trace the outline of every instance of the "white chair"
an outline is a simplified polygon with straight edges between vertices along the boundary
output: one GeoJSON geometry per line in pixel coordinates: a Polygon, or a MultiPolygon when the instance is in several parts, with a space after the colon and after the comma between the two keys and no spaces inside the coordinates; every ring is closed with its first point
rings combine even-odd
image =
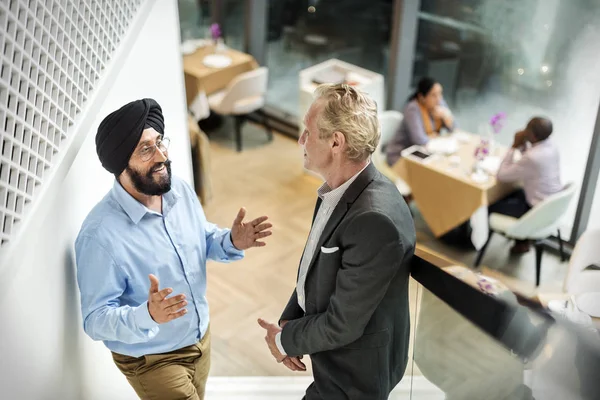
{"type": "Polygon", "coordinates": [[[565,260],[563,249],[563,245],[559,227],[561,222],[562,216],[564,215],[575,192],[575,185],[571,183],[564,186],[562,191],[550,196],[538,204],[521,217],[516,218],[496,213],[492,213],[489,217],[489,223],[490,233],[486,242],[479,252],[475,262],[475,267],[479,266],[493,233],[499,233],[510,239],[523,240],[531,240],[535,242],[536,260],[536,287],[539,286],[540,278],[542,253],[543,253],[542,241],[557,232],[559,243],[561,256],[561,260],[565,260]]]}
{"type": "Polygon", "coordinates": [[[577,242],[571,257],[563,290],[571,296],[571,304],[575,308],[569,308],[573,311],[578,311],[587,316],[600,317],[600,229],[595,229],[584,232],[577,242]]]}
{"type": "Polygon", "coordinates": [[[397,111],[392,110],[388,110],[382,112],[379,116],[381,128],[381,137],[377,148],[372,157],[373,163],[380,172],[394,182],[402,196],[406,198],[411,195],[411,190],[407,183],[398,176],[390,167],[387,163],[384,150],[386,145],[387,145],[399,128],[403,120],[403,114],[397,111]]]}
{"type": "Polygon", "coordinates": [[[570,259],[567,275],[565,281],[564,288],[565,292],[574,295],[591,292],[600,292],[600,253],[600,229],[585,231],[577,242],[570,259]]]}
{"type": "Polygon", "coordinates": [[[268,81],[268,67],[261,67],[251,71],[243,73],[235,77],[227,86],[224,90],[214,93],[208,97],[208,102],[211,110],[223,116],[231,115],[235,117],[236,124],[235,128],[237,152],[242,150],[242,143],[241,130],[243,122],[247,119],[249,114],[254,113],[260,116],[267,132],[269,141],[273,138],[271,129],[268,125],[266,116],[260,110],[264,107],[268,81]]]}

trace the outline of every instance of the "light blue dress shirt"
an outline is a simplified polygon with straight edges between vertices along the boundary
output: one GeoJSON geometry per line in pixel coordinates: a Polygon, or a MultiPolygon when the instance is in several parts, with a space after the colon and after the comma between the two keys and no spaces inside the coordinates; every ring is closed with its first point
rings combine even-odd
{"type": "Polygon", "coordinates": [[[111,191],[96,205],[85,220],[75,243],[78,282],[81,295],[81,306],[84,330],[93,340],[102,340],[111,351],[135,357],[172,351],[196,343],[204,336],[209,324],[209,309],[206,297],[206,259],[227,262],[243,259],[244,253],[233,246],[229,229],[221,229],[207,221],[196,195],[187,183],[173,175],[171,191],[163,195],[162,214],[150,210],[129,195],[116,180],[111,191]],[[148,274],[158,276],[161,288],[173,287],[172,296],[185,293],[188,312],[183,317],[158,325],[149,314],[147,304],[150,283],[148,274]]]}

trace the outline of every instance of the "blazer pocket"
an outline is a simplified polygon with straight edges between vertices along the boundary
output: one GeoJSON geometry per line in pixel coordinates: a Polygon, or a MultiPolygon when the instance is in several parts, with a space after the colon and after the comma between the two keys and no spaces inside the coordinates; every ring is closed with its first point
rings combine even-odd
{"type": "Polygon", "coordinates": [[[347,345],[342,348],[349,349],[361,349],[376,348],[383,347],[389,344],[389,331],[387,329],[377,332],[365,334],[354,342],[347,345]]]}
{"type": "Polygon", "coordinates": [[[321,246],[321,252],[327,254],[335,253],[335,252],[339,251],[339,247],[332,247],[330,248],[321,246]]]}

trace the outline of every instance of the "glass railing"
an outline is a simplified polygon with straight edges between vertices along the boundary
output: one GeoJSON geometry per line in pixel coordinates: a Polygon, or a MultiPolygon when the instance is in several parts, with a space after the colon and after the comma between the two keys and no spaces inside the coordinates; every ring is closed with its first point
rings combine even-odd
{"type": "Polygon", "coordinates": [[[422,400],[445,399],[519,399],[552,399],[571,400],[600,398],[600,335],[594,326],[584,327],[570,323],[561,317],[554,316],[467,268],[453,267],[444,270],[416,256],[413,262],[410,296],[411,310],[411,332],[410,359],[404,379],[393,392],[389,399],[411,399],[422,400]]]}

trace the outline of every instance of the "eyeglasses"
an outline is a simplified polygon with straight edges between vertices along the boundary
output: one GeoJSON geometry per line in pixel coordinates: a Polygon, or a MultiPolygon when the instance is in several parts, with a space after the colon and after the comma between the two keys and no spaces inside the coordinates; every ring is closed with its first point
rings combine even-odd
{"type": "Polygon", "coordinates": [[[162,153],[166,153],[168,149],[171,140],[167,137],[162,137],[157,139],[156,143],[152,144],[145,145],[137,152],[139,157],[141,161],[146,162],[153,158],[156,152],[156,149],[159,149],[162,153]]]}

